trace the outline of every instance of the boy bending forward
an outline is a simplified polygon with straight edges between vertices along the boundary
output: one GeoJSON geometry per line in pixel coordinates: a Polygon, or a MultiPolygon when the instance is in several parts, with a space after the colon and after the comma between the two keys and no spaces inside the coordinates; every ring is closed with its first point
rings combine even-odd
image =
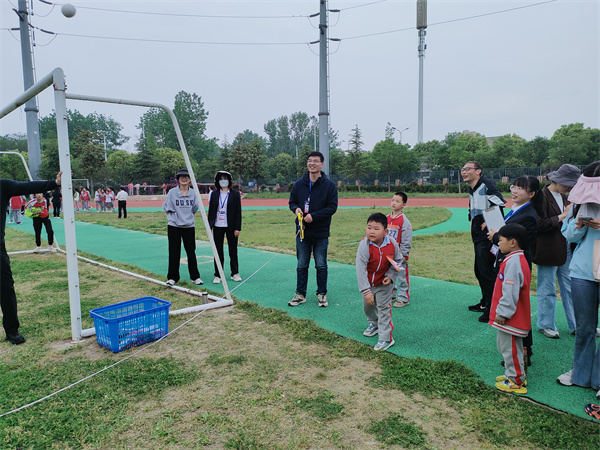
{"type": "Polygon", "coordinates": [[[496,378],[495,387],[502,391],[523,394],[527,393],[524,355],[523,354],[523,338],[527,336],[531,327],[530,304],[530,297],[529,293],[531,278],[531,274],[529,266],[522,249],[527,240],[527,230],[519,224],[509,224],[502,227],[499,231],[499,248],[502,253],[508,255],[500,265],[499,272],[495,284],[492,299],[489,324],[498,329],[497,340],[497,347],[504,360],[505,368],[505,374],[496,378]]]}
{"type": "Polygon", "coordinates": [[[395,240],[390,238],[387,234],[387,217],[381,213],[373,213],[367,220],[366,236],[360,243],[357,251],[356,262],[356,270],[359,289],[363,296],[363,309],[369,325],[362,335],[369,337],[378,334],[379,338],[378,343],[373,347],[376,351],[389,349],[395,342],[392,337],[393,327],[391,313],[392,288],[398,275],[397,269],[402,263],[402,255],[395,240]]]}

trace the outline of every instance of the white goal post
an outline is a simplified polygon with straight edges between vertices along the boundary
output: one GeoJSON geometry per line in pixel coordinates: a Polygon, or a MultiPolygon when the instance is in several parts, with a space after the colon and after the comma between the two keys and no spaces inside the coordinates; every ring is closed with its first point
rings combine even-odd
{"type": "MultiPolygon", "coordinates": [[[[47,75],[9,104],[0,110],[0,120],[49,87],[54,86],[55,109],[60,167],[62,173],[62,186],[64,198],[73,198],[73,181],[71,175],[70,149],[69,147],[66,99],[119,104],[162,109],[168,114],[172,121],[193,186],[197,186],[196,180],[177,120],[172,110],[162,104],[120,99],[87,96],[67,93],[64,73],[62,68],[55,68],[51,73],[47,75]]],[[[83,337],[88,337],[95,334],[95,328],[82,330],[78,263],[73,202],[65,202],[63,206],[65,242],[67,263],[72,340],[77,343],[83,337]]],[[[211,303],[198,305],[191,308],[186,308],[186,312],[190,312],[233,305],[233,303],[220,260],[215,245],[199,190],[194,188],[198,200],[203,221],[223,285],[226,298],[211,303]]],[[[171,314],[179,312],[173,310],[171,314]]]]}

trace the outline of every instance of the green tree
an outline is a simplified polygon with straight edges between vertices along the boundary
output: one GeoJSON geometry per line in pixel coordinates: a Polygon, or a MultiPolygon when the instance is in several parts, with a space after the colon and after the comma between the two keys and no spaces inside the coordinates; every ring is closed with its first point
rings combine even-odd
{"type": "MultiPolygon", "coordinates": [[[[185,160],[182,152],[170,148],[160,147],[155,150],[157,160],[159,164],[159,175],[160,181],[167,181],[174,177],[174,174],[179,170],[186,167],[185,160]]],[[[196,174],[195,169],[194,172],[196,174]]]]}
{"type": "Polygon", "coordinates": [[[387,175],[388,187],[388,191],[391,192],[391,173],[396,172],[410,172],[416,170],[418,165],[418,157],[416,153],[411,152],[408,144],[396,143],[393,139],[393,135],[389,134],[390,137],[375,144],[372,154],[373,159],[384,173],[387,175]]]}
{"type": "Polygon", "coordinates": [[[524,167],[524,162],[521,158],[522,150],[526,140],[515,134],[507,134],[494,139],[491,148],[483,146],[475,154],[475,160],[479,162],[483,167],[493,168],[510,167],[524,167]]]}
{"type": "Polygon", "coordinates": [[[135,163],[135,155],[126,152],[122,150],[116,150],[108,156],[108,159],[106,163],[106,173],[108,178],[117,181],[122,185],[126,184],[130,181],[132,181],[133,168],[135,163]]]}
{"type": "Polygon", "coordinates": [[[543,166],[549,164],[550,151],[554,144],[554,142],[546,138],[547,137],[536,136],[533,140],[526,142],[521,148],[520,158],[526,166],[543,166]]]}
{"type": "Polygon", "coordinates": [[[447,156],[447,145],[436,140],[416,144],[413,148],[412,151],[417,161],[426,165],[428,169],[435,170],[448,168],[449,164],[447,156]]]}
{"type": "Polygon", "coordinates": [[[600,158],[600,129],[584,128],[583,123],[574,123],[566,125],[562,125],[559,129],[555,131],[551,139],[555,145],[550,150],[550,162],[557,165],[568,163],[576,165],[586,165],[600,158]]]}
{"type": "MultiPolygon", "coordinates": [[[[69,140],[72,141],[77,138],[78,134],[82,131],[97,132],[101,132],[103,136],[102,143],[104,143],[104,136],[106,136],[107,152],[108,154],[124,145],[130,138],[122,134],[122,125],[111,117],[96,113],[92,113],[85,116],[76,110],[67,110],[67,121],[69,133],[69,140]]],[[[52,139],[56,140],[56,122],[55,111],[47,116],[42,117],[39,121],[41,139],[52,139]]]]}
{"type": "Polygon", "coordinates": [[[26,135],[22,134],[9,134],[11,135],[0,136],[0,151],[18,151],[22,153],[28,151],[27,140],[26,135]]]}
{"type": "MultiPolygon", "coordinates": [[[[173,112],[177,119],[185,146],[191,158],[200,161],[205,158],[211,156],[213,152],[218,150],[215,142],[205,137],[206,121],[209,113],[205,110],[201,97],[194,93],[189,93],[185,91],[180,91],[175,96],[173,112]]],[[[163,109],[152,108],[141,117],[139,126],[145,134],[151,134],[155,136],[158,147],[163,147],[181,150],[174,126],[168,114],[163,109]]]]}
{"type": "Polygon", "coordinates": [[[268,165],[271,176],[275,177],[279,180],[283,179],[287,179],[295,177],[297,172],[296,161],[293,157],[285,153],[281,153],[272,158],[268,160],[268,165]]]}
{"type": "Polygon", "coordinates": [[[141,136],[136,146],[137,150],[134,161],[134,179],[138,182],[146,182],[150,184],[156,184],[161,181],[160,172],[160,164],[158,160],[157,150],[158,146],[155,137],[151,134],[146,134],[146,136],[141,136]]]}
{"type": "Polygon", "coordinates": [[[103,141],[103,137],[97,132],[93,132],[86,130],[81,130],[73,141],[72,148],[73,157],[77,160],[77,165],[73,164],[73,178],[86,178],[90,180],[91,188],[94,189],[94,180],[97,180],[104,172],[105,166],[103,141]]]}
{"type": "MultiPolygon", "coordinates": [[[[346,176],[353,177],[358,183],[360,175],[377,171],[379,167],[372,157],[370,153],[364,152],[362,148],[363,144],[361,132],[357,124],[350,135],[349,148],[345,161],[343,172],[346,176]]],[[[358,184],[358,189],[360,193],[360,184],[358,184]]]]}
{"type": "MultiPolygon", "coordinates": [[[[26,169],[20,156],[16,154],[0,154],[0,178],[5,178],[18,181],[25,181],[29,179],[26,169]]],[[[2,151],[7,151],[16,152],[22,155],[28,164],[28,154],[27,150],[21,151],[15,148],[11,149],[2,149],[2,151]]]]}
{"type": "Polygon", "coordinates": [[[257,179],[263,176],[264,170],[263,164],[265,159],[264,150],[262,143],[259,139],[255,139],[250,142],[243,142],[244,135],[241,132],[236,138],[229,156],[229,170],[238,174],[238,181],[241,186],[243,177],[257,179]]]}

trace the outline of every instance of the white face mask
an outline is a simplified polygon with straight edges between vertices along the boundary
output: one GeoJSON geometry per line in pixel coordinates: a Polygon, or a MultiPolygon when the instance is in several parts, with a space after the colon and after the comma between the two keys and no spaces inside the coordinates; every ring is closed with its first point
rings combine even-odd
{"type": "Polygon", "coordinates": [[[219,185],[224,188],[229,186],[229,181],[227,180],[219,180],[219,185]]]}

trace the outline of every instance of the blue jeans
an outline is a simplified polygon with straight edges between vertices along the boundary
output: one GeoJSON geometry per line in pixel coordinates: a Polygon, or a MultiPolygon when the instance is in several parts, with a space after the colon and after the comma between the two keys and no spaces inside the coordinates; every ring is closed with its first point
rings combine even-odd
{"type": "Polygon", "coordinates": [[[600,283],[572,277],[571,284],[576,325],[576,333],[573,363],[572,382],[577,385],[584,387],[591,387],[596,390],[600,389],[600,347],[596,348],[596,330],[598,323],[598,309],[600,297],[600,283]]]}
{"type": "Polygon", "coordinates": [[[569,250],[567,254],[567,260],[563,266],[549,266],[537,265],[537,329],[549,329],[557,331],[555,323],[556,291],[555,277],[558,281],[562,303],[566,318],[568,327],[570,331],[575,330],[576,324],[573,309],[571,290],[571,279],[569,273],[569,265],[573,254],[569,250]]]}
{"type": "Polygon", "coordinates": [[[302,242],[298,235],[296,238],[296,246],[298,263],[297,268],[297,282],[296,293],[306,295],[308,279],[308,270],[310,262],[311,252],[314,257],[317,283],[317,294],[326,294],[327,290],[327,276],[328,272],[327,263],[327,258],[328,238],[315,238],[305,237],[302,242]]]}

